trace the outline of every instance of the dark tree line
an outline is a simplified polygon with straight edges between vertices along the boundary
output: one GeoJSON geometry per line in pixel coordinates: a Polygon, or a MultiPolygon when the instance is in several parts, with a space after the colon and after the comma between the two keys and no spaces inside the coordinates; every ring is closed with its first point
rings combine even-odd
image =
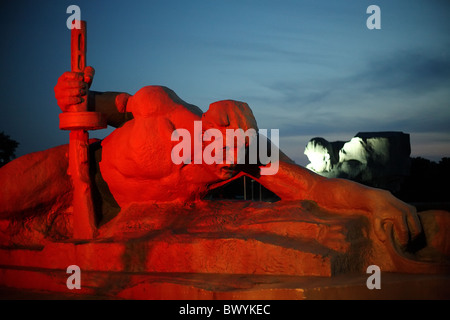
{"type": "Polygon", "coordinates": [[[396,196],[407,202],[450,202],[450,157],[443,158],[437,163],[421,157],[411,158],[411,168],[410,175],[405,180],[400,191],[396,196]]]}
{"type": "Polygon", "coordinates": [[[0,132],[0,167],[1,167],[15,158],[15,151],[19,144],[18,142],[10,138],[11,137],[7,135],[3,132],[0,132]]]}

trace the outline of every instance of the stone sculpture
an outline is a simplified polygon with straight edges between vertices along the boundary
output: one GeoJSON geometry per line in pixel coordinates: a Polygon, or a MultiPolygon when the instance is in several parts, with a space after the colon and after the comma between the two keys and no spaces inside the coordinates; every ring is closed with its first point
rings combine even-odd
{"type": "Polygon", "coordinates": [[[348,142],[340,141],[329,142],[322,138],[314,138],[309,141],[304,152],[307,156],[310,162],[306,167],[323,176],[331,178],[343,178],[350,179],[371,186],[388,190],[392,192],[398,192],[405,177],[409,175],[410,161],[410,143],[409,135],[402,132],[364,132],[358,134],[348,142]]]}
{"type": "MultiPolygon", "coordinates": [[[[202,121],[203,128],[224,132],[228,129],[258,129],[256,119],[247,103],[231,100],[214,102],[205,113],[197,107],[183,101],[169,88],[158,86],[146,86],[132,95],[121,92],[97,92],[89,90],[95,70],[87,66],[83,72],[66,72],[60,76],[54,89],[58,104],[64,113],[69,112],[88,99],[87,112],[101,113],[109,125],[118,128],[102,141],[90,140],[86,145],[89,153],[81,159],[89,168],[88,181],[83,182],[91,187],[92,204],[92,217],[86,210],[78,214],[75,202],[87,200],[75,197],[76,181],[66,171],[71,172],[69,146],[65,145],[20,157],[0,169],[2,192],[0,196],[0,263],[4,269],[0,284],[61,291],[61,284],[42,284],[43,270],[63,270],[74,263],[92,274],[91,285],[83,293],[105,293],[125,297],[145,297],[144,293],[135,288],[154,282],[152,277],[140,278],[143,274],[159,272],[170,273],[324,276],[363,271],[369,264],[378,264],[383,270],[412,273],[441,273],[447,271],[446,260],[450,252],[446,227],[449,221],[448,213],[441,211],[417,213],[415,208],[397,199],[389,192],[341,179],[328,179],[297,165],[280,151],[277,174],[262,176],[260,168],[274,164],[240,164],[172,163],[171,151],[176,143],[172,139],[172,132],[182,129],[188,130],[194,140],[194,121],[202,121]],[[203,201],[208,192],[243,176],[250,177],[278,195],[281,200],[275,203],[231,201],[203,201]],[[95,272],[124,273],[125,278],[112,284],[111,279],[95,272]],[[88,217],[89,225],[76,223],[80,214],[88,217]]],[[[223,140],[223,153],[237,154],[228,141],[223,140]]],[[[249,148],[249,142],[239,146],[249,148]]]]}

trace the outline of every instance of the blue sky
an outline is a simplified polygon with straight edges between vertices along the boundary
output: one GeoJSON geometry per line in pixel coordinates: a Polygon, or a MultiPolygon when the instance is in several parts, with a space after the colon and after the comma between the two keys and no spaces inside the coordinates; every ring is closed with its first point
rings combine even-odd
{"type": "MultiPolygon", "coordinates": [[[[1,81],[1,108],[0,129],[20,143],[16,156],[41,150],[68,142],[68,133],[58,129],[59,109],[54,98],[53,88],[59,75],[70,69],[70,33],[66,26],[66,8],[73,3],[80,7],[82,19],[88,22],[88,47],[87,62],[97,70],[92,90],[105,91],[124,91],[132,94],[145,85],[164,85],[172,89],[184,100],[206,111],[210,103],[225,99],[233,99],[247,102],[253,110],[260,128],[280,129],[280,147],[298,163],[305,165],[307,160],[303,153],[306,144],[312,137],[321,136],[329,140],[348,140],[360,131],[403,131],[411,134],[412,155],[437,160],[450,154],[450,2],[443,0],[417,1],[341,0],[175,1],[19,1],[1,1],[2,49],[0,53],[1,81]],[[366,28],[367,8],[371,3],[381,7],[381,30],[370,30],[366,28]]],[[[104,137],[113,130],[91,131],[91,137],[104,137]]]]}

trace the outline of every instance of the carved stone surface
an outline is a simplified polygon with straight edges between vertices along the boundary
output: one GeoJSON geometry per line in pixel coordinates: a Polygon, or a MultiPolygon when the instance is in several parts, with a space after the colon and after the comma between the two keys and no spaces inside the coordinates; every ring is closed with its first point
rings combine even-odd
{"type": "Polygon", "coordinates": [[[411,149],[409,135],[402,132],[360,132],[349,141],[339,141],[329,142],[322,138],[314,138],[309,141],[304,152],[307,155],[310,162],[307,166],[311,170],[329,178],[346,178],[375,187],[389,190],[393,192],[398,191],[404,178],[409,175],[411,149]]]}
{"type": "Polygon", "coordinates": [[[369,290],[366,285],[367,275],[343,275],[330,278],[326,277],[305,277],[274,275],[194,274],[184,274],[162,273],[153,274],[110,272],[83,272],[83,281],[85,285],[75,292],[68,290],[66,285],[67,275],[66,270],[14,268],[8,268],[2,267],[0,271],[0,299],[139,299],[174,300],[305,300],[330,299],[334,300],[345,299],[357,300],[364,299],[388,299],[392,300],[407,299],[423,299],[427,300],[446,299],[450,296],[450,277],[446,275],[415,275],[383,272],[382,277],[382,290],[369,290]],[[41,291],[44,283],[47,290],[41,291]]]}

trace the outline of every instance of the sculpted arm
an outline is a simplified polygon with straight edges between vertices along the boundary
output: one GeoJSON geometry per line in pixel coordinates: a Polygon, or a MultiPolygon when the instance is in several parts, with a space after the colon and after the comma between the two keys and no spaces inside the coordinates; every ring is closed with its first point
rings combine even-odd
{"type": "MultiPolygon", "coordinates": [[[[267,139],[268,144],[267,149],[271,150],[271,161],[268,165],[259,167],[260,172],[253,172],[252,166],[242,170],[254,178],[267,188],[275,193],[283,200],[312,200],[325,209],[345,215],[366,215],[372,223],[376,236],[382,241],[386,240],[386,235],[393,227],[401,244],[407,244],[409,240],[415,238],[422,230],[415,208],[397,199],[389,192],[379,189],[367,187],[349,180],[339,179],[329,179],[321,176],[309,170],[297,165],[267,139]],[[273,154],[278,154],[278,158],[272,158],[273,154]]],[[[203,119],[211,122],[213,127],[241,128],[245,130],[249,128],[257,129],[256,121],[248,105],[239,102],[227,103],[222,102],[211,105],[209,110],[205,114],[203,119]]]]}
{"type": "Polygon", "coordinates": [[[387,232],[393,228],[401,244],[406,245],[409,240],[415,238],[422,230],[415,208],[397,199],[389,191],[368,187],[349,180],[323,177],[303,167],[280,160],[278,173],[272,175],[260,176],[259,180],[264,185],[272,190],[284,200],[312,200],[322,207],[341,214],[361,214],[367,216],[372,222],[375,234],[380,240],[385,241],[387,232]]]}
{"type": "Polygon", "coordinates": [[[100,112],[105,116],[107,120],[107,124],[113,127],[117,128],[121,126],[126,122],[132,119],[133,117],[132,113],[127,111],[126,107],[128,99],[130,96],[129,94],[121,92],[105,92],[89,91],[89,101],[88,105],[90,110],[100,112]]]}
{"type": "MultiPolygon", "coordinates": [[[[106,92],[88,91],[88,106],[90,110],[100,112],[106,117],[108,125],[115,127],[119,127],[129,120],[133,118],[132,114],[128,112],[126,106],[130,95],[122,92],[106,92]]],[[[86,67],[84,74],[73,72],[65,72],[60,76],[54,89],[57,102],[62,111],[70,111],[72,107],[82,101],[82,97],[90,86],[92,82],[95,72],[92,67],[86,67]]]]}

